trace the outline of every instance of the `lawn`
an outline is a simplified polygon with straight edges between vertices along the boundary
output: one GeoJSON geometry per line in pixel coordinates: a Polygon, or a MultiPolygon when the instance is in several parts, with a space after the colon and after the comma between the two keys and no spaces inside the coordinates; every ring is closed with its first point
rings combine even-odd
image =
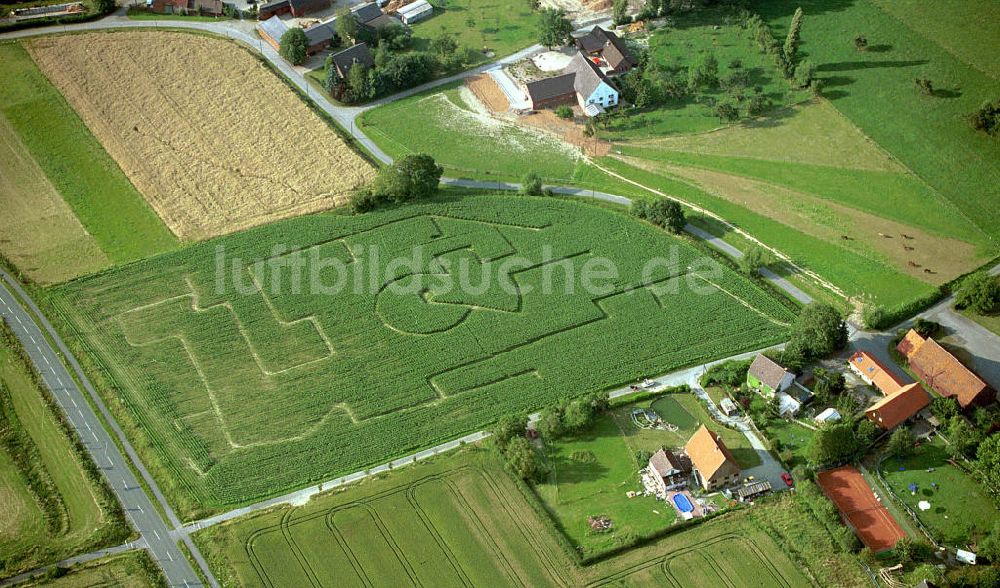
{"type": "MultiPolygon", "coordinates": [[[[727,23],[727,12],[722,9],[698,9],[670,15],[675,26],[658,29],[650,34],[648,42],[650,59],[665,70],[684,69],[699,60],[702,55],[714,55],[719,64],[718,78],[724,78],[738,68],[750,73],[750,87],[759,86],[775,108],[808,99],[808,92],[792,89],[776,69],[772,59],[759,50],[754,40],[738,26],[727,23]],[[739,67],[734,66],[738,59],[739,67]]],[[[611,123],[599,136],[615,142],[662,137],[679,134],[698,133],[718,128],[721,124],[711,102],[725,98],[726,92],[719,88],[699,93],[699,101],[690,97],[672,100],[662,107],[621,118],[611,123]]]]}
{"type": "Polygon", "coordinates": [[[804,586],[810,582],[769,536],[754,526],[747,511],[728,514],[691,529],[585,567],[578,566],[552,528],[550,520],[530,503],[530,492],[511,479],[489,453],[469,450],[391,472],[388,476],[348,487],[345,491],[323,495],[298,508],[285,507],[210,528],[195,534],[195,540],[223,585],[253,586],[327,584],[350,586],[399,584],[401,578],[410,583],[439,586],[572,586],[618,584],[634,586],[681,585],[703,588],[750,579],[757,586],[804,586]]]}
{"type": "Polygon", "coordinates": [[[146,550],[136,550],[119,555],[107,557],[73,567],[64,575],[56,579],[41,579],[20,584],[25,587],[44,586],[51,588],[89,588],[99,586],[115,586],[127,588],[159,588],[166,585],[166,581],[157,565],[146,550]]]}
{"type": "MultiPolygon", "coordinates": [[[[580,434],[546,443],[546,462],[551,471],[546,482],[535,487],[537,493],[571,542],[584,557],[591,557],[631,542],[637,537],[648,536],[671,525],[677,517],[676,510],[669,504],[648,496],[626,497],[626,491],[642,491],[637,471],[646,464],[637,464],[634,455],[634,444],[624,437],[619,425],[628,415],[618,415],[623,409],[616,409],[615,415],[601,415],[590,429],[580,434]],[[587,521],[590,516],[608,516],[614,526],[609,532],[599,533],[592,531],[587,521]]],[[[674,445],[665,431],[649,431],[660,436],[660,445],[674,445]]]]}
{"type": "Polygon", "coordinates": [[[780,443],[780,451],[790,451],[793,457],[792,463],[785,464],[790,468],[805,464],[805,449],[816,432],[799,424],[782,419],[771,419],[768,423],[765,433],[771,441],[780,443]]]}
{"type": "MultiPolygon", "coordinates": [[[[782,39],[794,9],[803,8],[802,51],[816,66],[824,85],[823,95],[869,137],[949,201],[965,217],[994,239],[1000,236],[1000,207],[992,187],[1000,184],[1000,142],[972,130],[964,119],[985,101],[995,100],[1000,90],[1000,81],[962,61],[936,41],[945,38],[968,39],[961,44],[978,48],[995,46],[995,27],[985,26],[992,16],[979,17],[981,2],[968,17],[977,24],[960,26],[962,33],[954,35],[947,32],[973,10],[966,1],[957,3],[959,13],[942,20],[914,14],[905,21],[922,21],[923,34],[917,34],[900,19],[882,10],[870,0],[831,3],[826,0],[779,0],[753,3],[782,39]],[[924,96],[913,88],[915,77],[929,78],[936,89],[935,96],[924,96]],[[863,53],[856,50],[852,41],[858,33],[866,35],[871,49],[863,53]]],[[[951,3],[931,8],[928,14],[952,11],[951,3]]],[[[906,11],[908,3],[902,3],[891,12],[906,11]]],[[[990,52],[981,54],[983,59],[990,59],[990,52]]]]}
{"type": "Polygon", "coordinates": [[[196,14],[187,15],[177,14],[161,14],[137,7],[129,7],[127,11],[127,17],[131,20],[149,21],[156,20],[171,21],[169,20],[200,22],[206,22],[224,20],[229,20],[229,17],[223,16],[204,16],[196,14]]]}
{"type": "Polygon", "coordinates": [[[0,488],[5,514],[0,533],[0,577],[6,577],[83,552],[121,543],[127,539],[130,531],[118,504],[95,469],[86,471],[81,460],[85,458],[76,449],[66,430],[53,412],[54,408],[35,384],[27,367],[6,334],[6,325],[0,325],[0,429],[3,439],[0,443],[0,488]]]}
{"type": "Polygon", "coordinates": [[[672,524],[676,518],[676,512],[670,505],[649,497],[627,498],[626,491],[641,490],[637,471],[646,465],[635,461],[636,452],[643,451],[653,453],[662,448],[681,448],[702,424],[719,433],[743,469],[761,465],[761,460],[744,435],[713,422],[701,403],[691,393],[669,393],[655,399],[617,406],[608,414],[600,416],[591,428],[581,433],[545,443],[546,463],[551,469],[548,479],[535,487],[537,494],[573,544],[586,557],[593,557],[641,537],[650,535],[672,524]],[[678,427],[676,432],[636,427],[630,413],[636,407],[652,409],[665,421],[678,427]],[[594,533],[587,524],[588,516],[607,515],[614,523],[610,533],[594,533]]]}
{"type": "Polygon", "coordinates": [[[897,496],[919,517],[921,521],[938,539],[951,546],[964,547],[976,541],[991,530],[995,522],[1000,521],[1000,513],[996,502],[976,480],[956,466],[948,463],[949,457],[942,442],[936,441],[919,448],[914,455],[904,459],[890,458],[882,464],[882,474],[897,496]],[[931,510],[921,511],[916,504],[924,500],[930,502],[931,510]],[[911,483],[917,484],[918,490],[914,496],[908,488],[911,483]],[[936,483],[938,488],[933,488],[931,483],[936,483]]]}
{"type": "Polygon", "coordinates": [[[176,248],[177,240],[159,219],[121,170],[62,96],[38,69],[20,43],[0,43],[0,70],[5,83],[0,86],[0,111],[56,190],[68,204],[88,233],[93,236],[103,253],[115,263],[123,263],[176,248]]]}
{"type": "Polygon", "coordinates": [[[782,341],[793,312],[752,283],[702,257],[695,248],[625,214],[574,200],[447,193],[437,200],[353,217],[330,213],[282,221],[56,287],[50,296],[88,355],[93,357],[125,403],[110,402],[160,476],[160,482],[182,510],[231,506],[355,470],[482,428],[504,413],[536,410],[571,391],[580,394],[782,341]],[[586,268],[603,267],[605,258],[617,276],[596,278],[586,268]]]}
{"type": "Polygon", "coordinates": [[[466,47],[479,51],[490,51],[495,55],[489,58],[483,53],[483,61],[499,59],[535,43],[537,35],[537,13],[531,10],[526,1],[514,2],[507,0],[429,0],[435,9],[432,17],[412,25],[414,48],[418,50],[429,50],[431,41],[444,35],[451,36],[460,47],[466,47]]]}

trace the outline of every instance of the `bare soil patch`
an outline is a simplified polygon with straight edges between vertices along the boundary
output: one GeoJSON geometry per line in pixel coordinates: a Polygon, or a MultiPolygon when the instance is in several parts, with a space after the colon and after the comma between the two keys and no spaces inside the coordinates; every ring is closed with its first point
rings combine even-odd
{"type": "Polygon", "coordinates": [[[31,41],[27,46],[34,60],[65,96],[98,139],[173,232],[183,239],[201,239],[267,223],[280,218],[319,211],[344,203],[352,189],[373,177],[374,170],[268,68],[245,50],[224,40],[175,32],[114,32],[55,37],[31,41]]]}
{"type": "Polygon", "coordinates": [[[506,112],[509,108],[509,102],[505,94],[492,77],[488,74],[480,74],[466,79],[466,84],[479,101],[492,113],[501,113],[506,112]]]}
{"type": "Polygon", "coordinates": [[[57,283],[107,267],[110,261],[42,171],[5,117],[0,114],[0,233],[0,252],[31,279],[42,284],[57,283]]]}
{"type": "Polygon", "coordinates": [[[683,166],[660,164],[652,165],[647,161],[625,156],[628,164],[652,171],[664,171],[693,182],[708,192],[826,241],[843,245],[862,254],[882,256],[901,272],[928,283],[939,285],[977,268],[976,247],[962,241],[936,236],[908,225],[881,218],[835,202],[760,181],[724,173],[683,166]]]}
{"type": "MultiPolygon", "coordinates": [[[[579,121],[582,115],[575,116],[574,119],[563,119],[555,115],[552,110],[542,109],[531,114],[518,117],[518,122],[523,125],[540,129],[557,136],[564,141],[582,149],[588,157],[598,157],[608,155],[611,150],[611,143],[592,137],[585,136],[583,132],[584,126],[579,121]]],[[[578,111],[578,107],[573,110],[578,111]]]]}

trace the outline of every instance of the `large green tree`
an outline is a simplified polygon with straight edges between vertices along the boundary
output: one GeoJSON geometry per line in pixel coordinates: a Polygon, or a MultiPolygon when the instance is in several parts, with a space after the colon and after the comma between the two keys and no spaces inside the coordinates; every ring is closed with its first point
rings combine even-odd
{"type": "Polygon", "coordinates": [[[811,303],[802,309],[799,316],[793,324],[790,341],[797,346],[810,358],[822,357],[845,348],[848,338],[847,326],[843,318],[835,308],[827,304],[821,303],[811,303]]]}
{"type": "Polygon", "coordinates": [[[629,0],[614,0],[613,7],[613,22],[616,26],[629,23],[631,19],[628,16],[629,0]]]}
{"type": "MultiPolygon", "coordinates": [[[[1000,492],[1000,434],[995,433],[985,439],[979,446],[977,450],[977,465],[987,484],[994,492],[1000,492]]],[[[1000,558],[1000,532],[995,528],[994,533],[998,549],[997,554],[1000,558]]],[[[994,560],[995,562],[1000,563],[1000,560],[994,560]]]]}
{"type": "Polygon", "coordinates": [[[913,453],[914,448],[915,438],[911,431],[906,427],[898,427],[891,435],[887,443],[886,450],[889,454],[899,457],[905,457],[913,453]]]}
{"type": "Polygon", "coordinates": [[[565,45],[571,40],[572,36],[573,26],[570,20],[568,19],[564,10],[560,9],[544,8],[540,13],[538,24],[538,40],[540,44],[550,49],[554,47],[565,45]]]}
{"type": "Polygon", "coordinates": [[[309,42],[304,30],[298,27],[292,27],[285,32],[281,37],[279,46],[281,56],[293,64],[298,65],[304,62],[306,58],[309,42]]]}
{"type": "Polygon", "coordinates": [[[949,443],[948,450],[954,457],[965,457],[970,458],[976,455],[976,450],[981,440],[981,435],[963,416],[954,416],[949,420],[946,430],[945,435],[949,443]]]}
{"type": "Polygon", "coordinates": [[[537,480],[542,471],[538,461],[536,452],[529,441],[523,437],[517,437],[510,440],[505,450],[506,464],[509,469],[516,475],[521,478],[528,481],[537,480]]]}
{"type": "Polygon", "coordinates": [[[385,167],[380,171],[373,187],[373,192],[380,197],[395,202],[403,202],[409,200],[427,198],[437,192],[443,168],[435,163],[434,159],[430,155],[419,154],[408,155],[385,167]]]}
{"type": "Polygon", "coordinates": [[[958,308],[967,308],[979,314],[990,314],[1000,310],[1000,278],[984,272],[980,272],[964,279],[956,293],[955,303],[958,308]]]}
{"type": "Polygon", "coordinates": [[[336,22],[335,26],[337,34],[341,41],[346,44],[353,43],[358,35],[359,24],[351,11],[347,6],[336,12],[336,22]]]}
{"type": "Polygon", "coordinates": [[[503,415],[492,429],[492,434],[494,442],[501,451],[505,451],[510,441],[524,435],[527,429],[527,417],[523,415],[503,415]]]}
{"type": "Polygon", "coordinates": [[[816,466],[837,464],[849,461],[854,458],[859,450],[859,446],[854,427],[849,421],[827,425],[819,429],[809,442],[806,448],[806,456],[809,463],[816,466]]]}
{"type": "Polygon", "coordinates": [[[802,7],[798,7],[794,13],[786,39],[783,48],[785,58],[789,64],[793,63],[800,43],[800,38],[803,15],[802,7]]]}

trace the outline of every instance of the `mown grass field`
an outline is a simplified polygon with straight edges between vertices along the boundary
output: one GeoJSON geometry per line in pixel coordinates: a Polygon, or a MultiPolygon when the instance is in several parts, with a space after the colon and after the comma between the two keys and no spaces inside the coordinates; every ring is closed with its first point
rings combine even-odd
{"type": "Polygon", "coordinates": [[[810,582],[765,533],[749,524],[747,513],[734,513],[591,566],[579,567],[560,543],[551,524],[532,504],[527,490],[515,482],[482,450],[409,466],[390,475],[323,496],[300,508],[286,508],[204,530],[194,537],[220,581],[229,586],[323,585],[354,586],[408,583],[441,586],[529,586],[680,585],[707,588],[729,582],[752,581],[754,586],[806,586],[810,582]]]}
{"type": "Polygon", "coordinates": [[[570,200],[449,193],[437,201],[353,217],[328,214],[286,220],[52,289],[53,301],[123,400],[118,421],[127,423],[175,501],[186,512],[196,503],[211,509],[241,503],[361,468],[479,429],[505,413],[536,409],[564,396],[605,388],[780,341],[794,313],[734,272],[702,258],[696,249],[622,213],[570,200]],[[617,275],[584,282],[583,269],[602,264],[607,258],[617,275]],[[457,281],[467,267],[465,288],[457,281]]]}
{"type": "MultiPolygon", "coordinates": [[[[507,0],[429,0],[435,9],[432,17],[412,24],[414,49],[429,50],[431,41],[444,35],[452,37],[460,47],[467,47],[478,51],[489,50],[495,54],[492,59],[501,58],[536,43],[537,13],[530,9],[527,2],[511,2],[507,0]]],[[[483,53],[483,61],[491,60],[483,53]]]]}
{"type": "Polygon", "coordinates": [[[145,550],[139,550],[101,559],[71,568],[67,574],[57,579],[41,579],[20,584],[27,587],[38,586],[46,586],[52,588],[91,588],[101,586],[114,586],[118,588],[159,588],[167,586],[166,581],[159,569],[145,550]]]}
{"type": "Polygon", "coordinates": [[[937,538],[949,545],[962,547],[980,539],[989,533],[996,521],[1000,521],[1000,511],[996,502],[973,477],[948,462],[949,457],[942,442],[935,442],[918,448],[915,454],[904,459],[888,458],[882,465],[882,475],[895,493],[937,538]],[[923,500],[930,502],[931,510],[921,511],[916,504],[923,500]],[[918,489],[914,496],[908,489],[909,483],[917,483],[918,489]],[[932,482],[938,484],[938,488],[931,487],[932,482]]]}
{"type": "MultiPolygon", "coordinates": [[[[985,26],[993,20],[965,2],[957,2],[957,15],[941,20],[914,14],[904,20],[922,20],[924,33],[916,32],[869,0],[831,2],[824,0],[781,0],[754,3],[754,7],[783,38],[793,11],[801,6],[806,16],[802,28],[802,52],[816,65],[824,86],[823,96],[878,144],[950,202],[965,217],[993,239],[1000,237],[1000,210],[994,188],[1000,184],[1000,142],[970,128],[964,119],[985,101],[995,100],[1000,88],[1000,81],[956,57],[938,42],[945,38],[970,38],[962,43],[979,48],[995,44],[995,27],[985,26]],[[914,90],[914,77],[930,78],[936,89],[935,96],[925,96],[914,90]],[[865,52],[856,51],[852,38],[865,33],[871,48],[865,52]],[[956,20],[963,22],[962,33],[952,35],[956,20]]],[[[929,13],[950,11],[951,3],[940,4],[929,13]]],[[[907,2],[891,12],[905,11],[907,2]]]]}
{"type": "Polygon", "coordinates": [[[123,515],[95,471],[85,470],[78,453],[33,379],[11,341],[0,330],[0,498],[5,512],[0,525],[0,577],[9,576],[86,551],[123,542],[129,534],[123,515]]]}
{"type": "Polygon", "coordinates": [[[21,44],[14,42],[0,43],[0,69],[4,82],[0,87],[0,112],[47,177],[106,256],[114,263],[123,263],[176,248],[177,240],[160,220],[117,165],[62,96],[38,69],[21,44]]]}
{"type": "Polygon", "coordinates": [[[647,463],[637,463],[635,457],[637,451],[654,453],[662,448],[682,448],[702,423],[718,433],[744,469],[760,465],[761,461],[744,435],[714,423],[696,397],[688,393],[670,393],[651,400],[620,405],[596,419],[594,426],[580,433],[545,443],[546,463],[551,470],[545,482],[534,486],[538,496],[559,523],[562,530],[585,557],[592,557],[630,542],[637,537],[650,535],[671,525],[677,518],[674,507],[651,497],[628,498],[625,492],[642,490],[637,471],[647,463]],[[638,428],[632,421],[631,412],[635,407],[651,408],[665,421],[678,427],[677,432],[638,428]],[[587,523],[588,516],[607,515],[613,522],[613,531],[606,533],[594,533],[587,523]]]}

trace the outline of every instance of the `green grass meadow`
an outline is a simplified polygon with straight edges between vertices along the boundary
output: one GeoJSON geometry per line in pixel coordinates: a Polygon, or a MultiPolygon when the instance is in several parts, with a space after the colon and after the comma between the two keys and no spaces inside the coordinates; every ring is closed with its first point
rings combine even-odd
{"type": "Polygon", "coordinates": [[[632,586],[679,585],[704,588],[750,580],[756,586],[805,586],[809,581],[766,533],[751,524],[747,512],[736,512],[582,568],[527,489],[509,477],[491,455],[482,450],[468,450],[458,455],[443,456],[312,499],[305,507],[282,508],[207,529],[194,536],[222,585],[256,586],[326,584],[342,586],[387,585],[402,581],[437,586],[541,586],[625,585],[632,586]]]}
{"type": "Polygon", "coordinates": [[[479,51],[487,49],[494,53],[494,58],[489,58],[483,53],[483,61],[505,57],[536,42],[537,13],[530,9],[526,1],[493,0],[429,0],[434,7],[434,15],[412,25],[414,48],[420,50],[429,50],[431,41],[444,35],[451,36],[460,47],[466,47],[479,51]]]}
{"type": "Polygon", "coordinates": [[[914,455],[901,459],[894,457],[885,460],[882,465],[882,475],[895,493],[936,537],[950,546],[964,547],[986,535],[1000,519],[1000,511],[996,502],[972,476],[949,462],[949,457],[942,441],[921,445],[914,455]],[[927,500],[932,505],[928,511],[920,511],[917,502],[927,500]],[[918,489],[915,495],[908,489],[910,483],[917,483],[918,489]],[[938,484],[938,488],[932,488],[932,483],[938,484]]]}
{"type": "Polygon", "coordinates": [[[76,338],[125,400],[119,413],[180,510],[229,507],[360,469],[481,428],[505,413],[536,410],[572,390],[581,393],[622,385],[645,374],[662,372],[782,341],[793,314],[786,306],[728,268],[705,273],[699,250],[621,212],[565,199],[473,195],[449,191],[438,200],[352,217],[330,213],[292,219],[218,239],[54,288],[52,301],[71,324],[76,338]],[[599,256],[613,262],[617,277],[582,283],[584,266],[599,256]],[[303,253],[304,272],[297,286],[290,272],[266,270],[293,261],[292,254],[275,254],[274,244],[303,253]],[[215,255],[221,246],[238,269],[219,277],[215,255]],[[468,266],[469,288],[458,287],[451,269],[468,266]],[[327,290],[339,281],[346,290],[327,290]],[[664,260],[646,266],[652,255],[664,260]],[[665,342],[662,332],[678,333],[665,342]]]}
{"type": "MultiPolygon", "coordinates": [[[[971,51],[944,48],[938,41],[951,37],[957,22],[963,22],[962,43],[977,48],[995,46],[995,28],[988,27],[972,2],[955,2],[957,13],[945,20],[925,19],[919,14],[906,17],[906,21],[923,20],[922,28],[933,28],[934,34],[919,33],[869,0],[780,0],[754,3],[754,7],[783,38],[793,11],[801,6],[805,15],[802,30],[802,55],[814,63],[824,84],[823,94],[862,131],[953,204],[958,211],[994,240],[1000,237],[1000,206],[993,187],[1000,185],[1000,141],[972,130],[964,119],[986,100],[995,100],[1000,92],[1000,81],[956,57],[971,51]],[[935,96],[925,96],[916,91],[913,79],[924,76],[934,82],[935,96]],[[858,33],[868,38],[869,50],[857,52],[852,41],[858,33]]],[[[951,11],[952,2],[939,4],[929,12],[951,11]]],[[[905,2],[891,10],[893,14],[907,10],[905,2]]]]}
{"type": "Polygon", "coordinates": [[[17,42],[0,42],[0,73],[5,81],[0,86],[0,111],[9,121],[49,179],[105,253],[115,263],[124,263],[173,249],[179,245],[176,237],[170,232],[58,91],[38,69],[24,48],[17,42]]]}

